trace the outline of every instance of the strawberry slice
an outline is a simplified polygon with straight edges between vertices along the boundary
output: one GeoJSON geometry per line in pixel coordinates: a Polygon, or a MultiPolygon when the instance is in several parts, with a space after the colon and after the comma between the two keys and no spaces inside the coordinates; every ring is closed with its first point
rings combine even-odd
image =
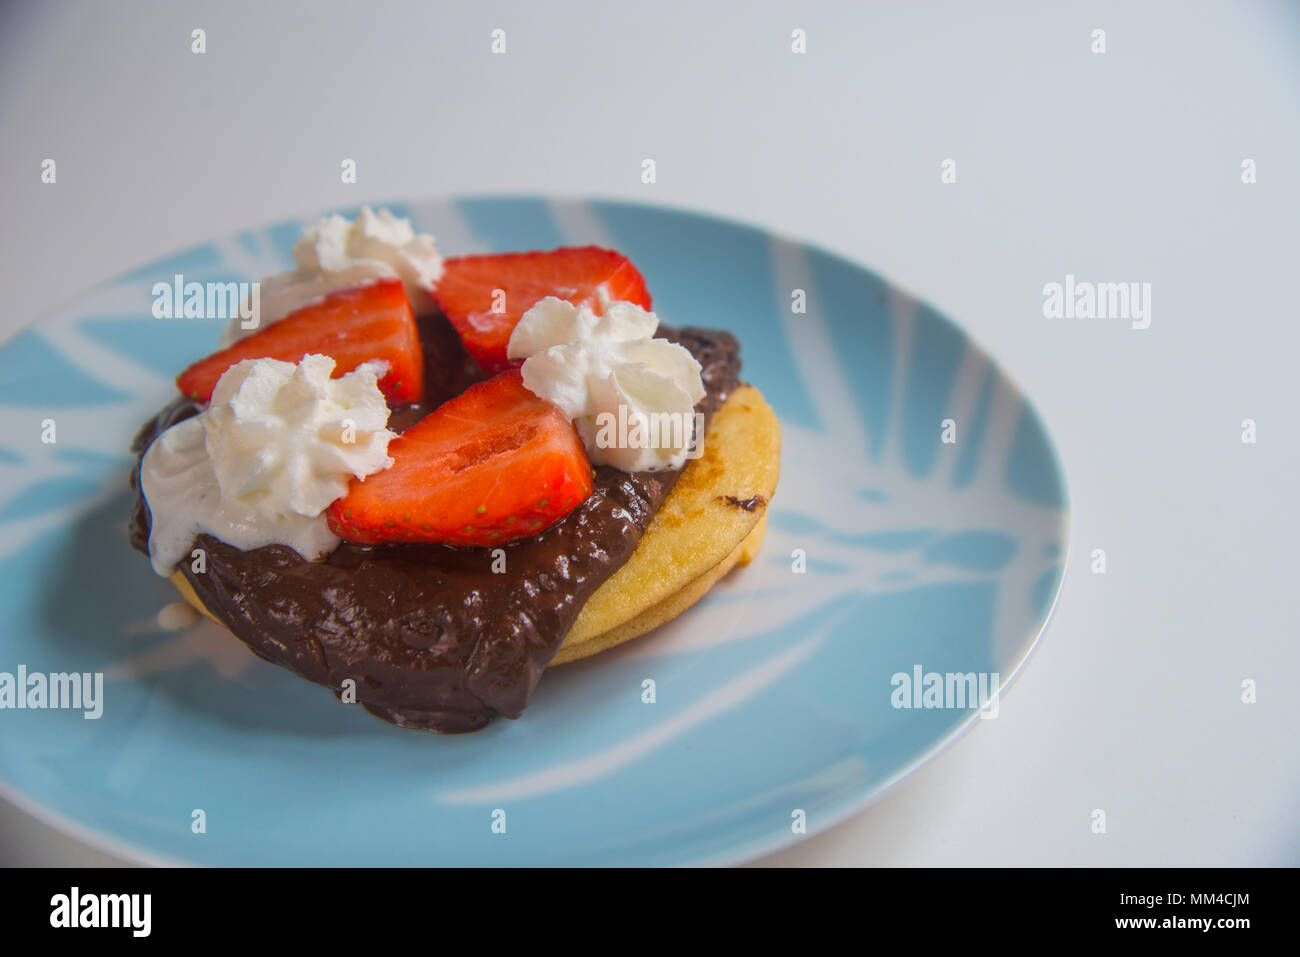
{"type": "Polygon", "coordinates": [[[574,510],[592,491],[593,471],[578,431],[558,407],[525,389],[518,369],[510,369],[446,402],[390,443],[388,453],[395,463],[388,469],[351,483],[348,494],[332,503],[327,512],[328,527],[347,541],[370,544],[390,542],[436,542],[464,546],[491,546],[535,535],[574,510]]]}
{"type": "Polygon", "coordinates": [[[625,300],[649,309],[652,303],[642,275],[625,255],[595,246],[558,248],[552,251],[469,256],[445,260],[443,273],[433,293],[437,303],[459,333],[466,349],[489,375],[510,365],[505,352],[511,333],[525,311],[545,296],[560,297],[576,305],[587,304],[599,315],[607,302],[625,300]]]}
{"type": "Polygon", "coordinates": [[[290,314],[227,348],[191,365],[176,379],[179,390],[187,396],[207,403],[218,380],[229,367],[244,359],[271,358],[296,363],[306,354],[325,354],[337,360],[332,377],[342,376],[368,360],[380,359],[389,362],[389,372],[378,382],[391,406],[417,400],[423,392],[423,360],[417,326],[401,280],[392,278],[364,286],[342,289],[290,314]]]}

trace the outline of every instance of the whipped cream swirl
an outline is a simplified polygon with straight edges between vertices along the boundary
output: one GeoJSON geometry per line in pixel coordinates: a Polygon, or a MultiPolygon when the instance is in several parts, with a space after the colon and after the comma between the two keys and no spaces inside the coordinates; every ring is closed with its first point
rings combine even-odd
{"type": "Polygon", "coordinates": [[[342,273],[360,263],[381,263],[404,281],[413,309],[418,313],[429,311],[433,305],[430,290],[442,276],[444,259],[438,254],[432,235],[416,234],[409,219],[396,217],[385,208],[375,213],[368,207],[363,207],[354,223],[337,214],[325,218],[306,228],[291,252],[299,273],[342,273]]]}
{"type": "Polygon", "coordinates": [[[354,222],[336,213],[304,228],[292,251],[297,271],[275,274],[260,282],[258,324],[246,330],[237,318],[228,325],[223,342],[224,347],[339,289],[371,283],[381,279],[401,278],[414,311],[419,315],[433,310],[432,290],[443,273],[443,261],[430,234],[416,234],[410,220],[394,216],[389,210],[381,208],[377,213],[364,206],[354,222]]]}
{"type": "Polygon", "coordinates": [[[231,367],[217,382],[209,409],[166,430],[150,445],[141,463],[140,484],[151,514],[150,557],[156,573],[166,576],[188,554],[195,536],[202,531],[244,551],[270,544],[286,544],[310,561],[332,551],[341,541],[329,529],[323,512],[332,501],[346,494],[351,477],[363,478],[393,465],[386,448],[396,434],[386,429],[389,410],[377,383],[386,370],[385,362],[366,363],[338,379],[329,378],[336,362],[326,355],[306,355],[298,365],[273,359],[245,360],[231,367]]]}
{"type": "Polygon", "coordinates": [[[607,464],[627,472],[681,467],[692,451],[696,418],[693,407],[705,396],[700,364],[684,346],[653,336],[659,321],[655,314],[628,302],[610,302],[599,317],[587,306],[577,306],[556,297],[545,297],[525,313],[514,330],[507,346],[510,359],[524,358],[522,373],[525,388],[558,406],[575,422],[593,464],[607,464]]]}

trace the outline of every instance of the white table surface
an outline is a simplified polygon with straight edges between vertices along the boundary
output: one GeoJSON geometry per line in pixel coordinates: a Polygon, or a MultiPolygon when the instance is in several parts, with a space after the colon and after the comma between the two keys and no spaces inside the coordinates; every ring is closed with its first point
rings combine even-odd
{"type": "MultiPolygon", "coordinates": [[[[339,205],[445,193],[518,192],[604,195],[690,206],[754,222],[843,252],[935,303],[979,339],[1037,403],[1064,457],[1074,518],[1065,585],[1054,622],[994,722],[985,722],[862,814],[763,862],[786,865],[1195,865],[1300,864],[1300,607],[1293,572],[1297,528],[1300,199],[1300,5],[1282,3],[800,4],[787,3],[111,3],[7,4],[0,14],[1,337],[97,282],[178,248],[250,225],[339,205]],[[1065,276],[1152,283],[1152,326],[1043,318],[1041,287],[1065,276]],[[339,183],[341,158],[358,159],[358,184],[339,183]],[[506,29],[507,55],[489,53],[490,30],[506,29]],[[642,158],[657,159],[658,183],[640,184],[642,158]],[[1090,573],[1091,549],[1106,549],[1108,574],[1090,573]],[[43,158],[57,159],[57,184],[39,182],[43,158]],[[792,29],[807,30],[808,53],[790,53],[792,29]],[[1091,809],[1107,810],[1108,833],[1091,833],[1091,809]],[[193,28],[206,29],[207,54],[189,52],[193,28]],[[957,160],[957,184],[939,182],[943,159],[957,160]],[[1256,419],[1258,443],[1242,444],[1240,422],[1256,419]],[[1258,703],[1240,702],[1242,679],[1257,681],[1258,703]],[[1256,160],[1258,183],[1241,183],[1242,159],[1256,160]],[[1106,30],[1107,53],[1089,52],[1095,28],[1106,30]]],[[[0,863],[96,864],[115,861],[5,805],[0,811],[0,863]]]]}

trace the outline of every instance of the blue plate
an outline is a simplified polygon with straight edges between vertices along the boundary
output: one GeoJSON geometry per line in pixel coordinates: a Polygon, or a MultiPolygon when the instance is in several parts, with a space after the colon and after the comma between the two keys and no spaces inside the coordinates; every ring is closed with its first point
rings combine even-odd
{"type": "Polygon", "coordinates": [[[214,864],[571,865],[732,863],[778,849],[853,813],[982,718],[997,716],[997,693],[1019,672],[1046,624],[1060,587],[1068,527],[1064,479],[1044,427],[1026,398],[955,324],[860,266],[816,248],[711,216],[629,203],[528,198],[472,198],[393,205],[451,255],[599,242],[627,253],[644,272],[664,322],[730,328],[741,338],[746,378],[764,391],[784,426],[782,476],[760,557],[719,584],[703,602],[651,636],[545,675],[525,716],[468,736],[444,737],[395,728],[258,658],[211,623],[168,633],[156,614],[178,596],[127,543],[129,444],[136,428],[173,395],[173,375],[218,342],[221,320],[152,318],[154,282],[251,280],[288,267],[299,220],[256,229],[158,261],[103,286],[0,347],[0,673],[104,672],[102,717],[90,720],[79,710],[0,710],[0,777],[6,797],[76,836],[140,860],[214,864]]]}

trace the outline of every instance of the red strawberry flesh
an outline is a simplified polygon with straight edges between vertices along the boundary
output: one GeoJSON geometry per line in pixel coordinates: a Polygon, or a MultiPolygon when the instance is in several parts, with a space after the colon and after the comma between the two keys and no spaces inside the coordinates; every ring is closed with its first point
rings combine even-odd
{"type": "Polygon", "coordinates": [[[391,406],[418,400],[423,391],[423,359],[416,322],[401,280],[393,279],[336,291],[190,366],[176,379],[179,390],[187,396],[203,402],[209,401],[218,380],[230,366],[247,359],[270,358],[296,363],[309,354],[325,354],[337,360],[332,376],[338,378],[370,360],[385,360],[390,367],[378,384],[391,406]]]}
{"type": "Polygon", "coordinates": [[[542,251],[459,257],[446,260],[443,273],[433,293],[439,305],[458,332],[466,348],[489,375],[508,366],[507,345],[516,324],[529,308],[546,296],[556,296],[577,305],[587,304],[599,315],[608,301],[629,301],[649,309],[652,303],[643,277],[626,256],[594,245],[542,251]]]}
{"type": "Polygon", "coordinates": [[[558,407],[526,390],[517,368],[475,385],[447,402],[389,443],[393,466],[364,480],[354,480],[347,495],[333,503],[326,513],[330,527],[339,536],[355,543],[438,542],[461,546],[490,546],[536,535],[574,510],[592,492],[592,469],[579,433],[558,407]]]}

